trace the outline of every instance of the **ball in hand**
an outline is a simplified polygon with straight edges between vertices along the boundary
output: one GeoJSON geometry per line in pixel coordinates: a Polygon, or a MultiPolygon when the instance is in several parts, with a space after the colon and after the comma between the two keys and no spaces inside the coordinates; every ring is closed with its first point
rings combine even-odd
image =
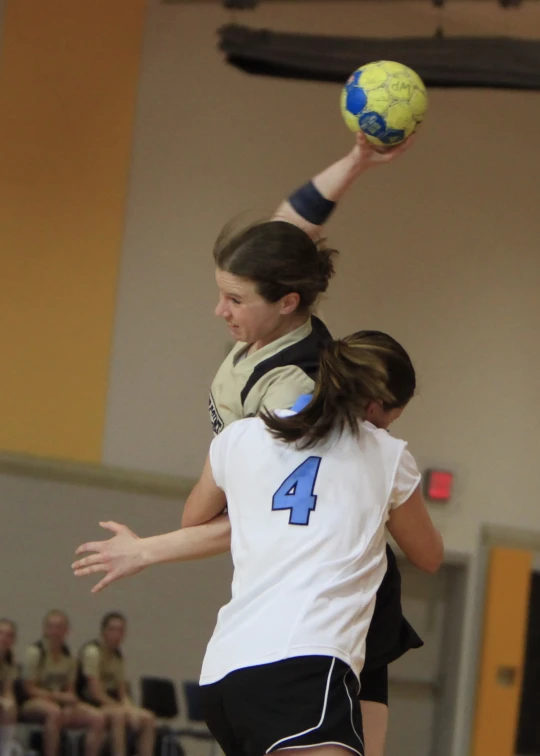
{"type": "Polygon", "coordinates": [[[409,137],[423,120],[427,107],[427,95],[424,83],[415,71],[400,63],[389,61],[378,61],[361,66],[350,77],[341,93],[341,111],[346,124],[354,132],[363,131],[370,142],[376,145],[386,147],[399,144],[409,137]]]}

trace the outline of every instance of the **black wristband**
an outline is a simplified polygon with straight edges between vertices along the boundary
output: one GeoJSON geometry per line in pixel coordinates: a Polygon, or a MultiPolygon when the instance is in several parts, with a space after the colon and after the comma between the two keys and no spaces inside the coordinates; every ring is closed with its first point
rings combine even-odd
{"type": "Polygon", "coordinates": [[[321,194],[312,181],[310,181],[291,194],[288,200],[293,209],[302,217],[309,222],[315,225],[322,225],[328,219],[335,207],[336,203],[327,199],[321,194]]]}

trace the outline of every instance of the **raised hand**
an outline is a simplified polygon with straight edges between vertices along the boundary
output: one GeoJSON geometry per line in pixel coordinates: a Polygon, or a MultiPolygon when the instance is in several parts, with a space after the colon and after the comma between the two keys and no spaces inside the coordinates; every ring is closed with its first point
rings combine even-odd
{"type": "Polygon", "coordinates": [[[110,521],[99,523],[101,527],[115,534],[111,539],[86,543],[77,548],[76,555],[91,554],[76,561],[72,565],[75,576],[80,577],[102,572],[107,574],[91,589],[91,593],[97,593],[118,579],[136,574],[142,570],[145,566],[141,545],[141,539],[125,525],[110,521]]]}
{"type": "Polygon", "coordinates": [[[391,162],[407,151],[413,145],[417,135],[413,135],[397,146],[387,147],[380,147],[369,142],[365,134],[361,130],[355,134],[355,145],[352,150],[351,155],[357,164],[358,167],[364,170],[370,167],[377,165],[391,162]]]}

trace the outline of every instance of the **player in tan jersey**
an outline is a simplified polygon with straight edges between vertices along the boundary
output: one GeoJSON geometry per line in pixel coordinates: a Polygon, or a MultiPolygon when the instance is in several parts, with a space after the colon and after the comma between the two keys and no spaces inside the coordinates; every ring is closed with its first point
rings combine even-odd
{"type": "Polygon", "coordinates": [[[127,725],[138,734],[138,756],[152,756],[154,750],[155,732],[155,716],[149,711],[135,706],[127,692],[123,657],[120,649],[126,633],[126,621],[124,616],[116,612],[111,612],[104,616],[101,623],[101,636],[99,641],[87,643],[81,650],[80,657],[83,675],[85,679],[84,698],[98,706],[110,723],[113,749],[113,756],[124,756],[126,748],[125,735],[127,725]]]}
{"type": "Polygon", "coordinates": [[[27,722],[39,722],[44,724],[44,748],[45,756],[57,756],[60,742],[60,735],[62,728],[81,728],[86,730],[85,747],[85,756],[98,756],[104,739],[105,727],[105,718],[102,713],[93,707],[80,701],[75,692],[76,670],[76,662],[66,645],[66,640],[69,630],[69,621],[65,613],[53,609],[44,617],[43,638],[37,643],[30,645],[26,650],[23,667],[23,675],[25,692],[28,698],[21,706],[21,717],[27,722]]]}
{"type": "MultiPolygon", "coordinates": [[[[319,295],[326,290],[334,270],[332,261],[335,251],[326,248],[322,242],[324,222],[350,186],[369,168],[390,162],[403,153],[411,143],[380,153],[359,133],[353,148],[345,157],[329,166],[280,204],[271,221],[257,224],[237,234],[226,229],[218,239],[214,251],[219,299],[215,313],[226,321],[232,336],[237,343],[218,371],[211,387],[208,411],[215,434],[235,420],[258,414],[260,410],[291,407],[299,396],[313,390],[317,359],[308,359],[308,365],[302,363],[306,352],[313,354],[313,347],[305,349],[301,342],[317,336],[312,312],[319,295]],[[247,383],[256,371],[265,373],[245,391],[247,383]],[[286,353],[299,344],[301,352],[293,361],[286,353]]],[[[327,331],[320,345],[331,338],[327,331]]]]}
{"type": "Polygon", "coordinates": [[[311,316],[301,326],[255,351],[248,354],[249,349],[248,345],[241,343],[233,348],[218,371],[212,385],[209,408],[213,430],[218,433],[235,420],[259,414],[262,407],[277,408],[280,404],[285,408],[291,407],[300,395],[312,392],[314,384],[313,378],[305,369],[304,358],[314,351],[308,347],[314,341],[321,341],[329,334],[322,322],[311,316]],[[294,350],[298,357],[295,364],[286,364],[283,359],[283,355],[294,350]]]}
{"type": "Polygon", "coordinates": [[[17,709],[13,686],[17,673],[13,652],[16,635],[16,625],[9,619],[0,619],[0,756],[6,756],[12,750],[14,739],[15,727],[17,719],[17,709]]]}

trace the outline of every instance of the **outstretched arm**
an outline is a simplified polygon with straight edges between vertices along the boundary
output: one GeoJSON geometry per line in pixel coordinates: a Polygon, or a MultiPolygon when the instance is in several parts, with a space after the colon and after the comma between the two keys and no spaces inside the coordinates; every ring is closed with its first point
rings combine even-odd
{"type": "Polygon", "coordinates": [[[362,132],[358,132],[353,149],[345,156],[318,174],[309,182],[292,193],[289,198],[281,203],[273,216],[273,220],[284,220],[300,227],[312,238],[319,239],[323,234],[323,226],[337,203],[356,180],[360,176],[369,168],[391,162],[404,153],[412,143],[413,138],[408,139],[405,143],[393,148],[380,149],[369,143],[362,132]]]}
{"type": "Polygon", "coordinates": [[[107,575],[91,590],[94,594],[114,581],[137,573],[154,564],[175,561],[184,561],[212,556],[227,552],[230,548],[231,527],[228,516],[222,513],[226,505],[225,494],[214,482],[210,463],[207,459],[201,478],[194,488],[185,505],[182,529],[161,535],[141,539],[125,525],[112,522],[101,522],[101,526],[115,534],[113,538],[103,541],[92,542],[81,545],[76,551],[76,555],[91,554],[76,561],[72,566],[76,576],[83,576],[103,572],[107,575]]]}
{"type": "Polygon", "coordinates": [[[92,593],[99,592],[116,580],[133,575],[154,564],[178,561],[186,561],[214,556],[229,551],[231,530],[228,515],[220,515],[212,521],[199,526],[185,528],[164,534],[141,539],[126,526],[115,522],[101,522],[101,527],[115,534],[111,539],[83,544],[76,551],[76,555],[91,554],[78,559],[72,566],[75,576],[80,577],[104,572],[106,576],[92,588],[92,593]]]}

